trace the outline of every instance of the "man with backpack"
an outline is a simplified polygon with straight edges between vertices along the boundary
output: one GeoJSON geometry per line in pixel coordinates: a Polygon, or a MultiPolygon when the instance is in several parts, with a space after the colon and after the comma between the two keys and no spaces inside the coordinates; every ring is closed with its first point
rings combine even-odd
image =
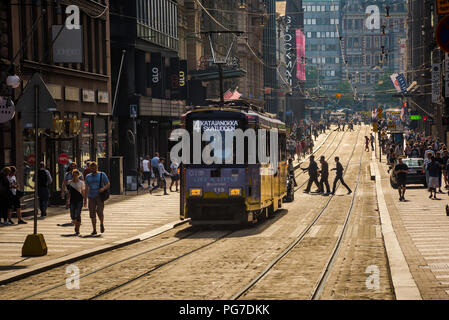
{"type": "Polygon", "coordinates": [[[49,201],[50,195],[48,187],[53,181],[49,171],[45,168],[45,164],[44,162],[40,162],[40,169],[38,170],[37,179],[37,186],[38,190],[39,204],[41,212],[41,217],[45,217],[47,214],[48,203],[49,201]]]}
{"type": "Polygon", "coordinates": [[[104,233],[104,213],[103,215],[105,198],[104,196],[105,192],[110,189],[110,183],[108,178],[104,172],[98,172],[98,167],[96,162],[91,162],[90,165],[91,173],[85,177],[86,191],[88,198],[88,206],[91,220],[93,228],[93,232],[90,234],[93,236],[97,234],[96,227],[96,216],[98,215],[100,222],[100,229],[101,233],[104,233]]]}

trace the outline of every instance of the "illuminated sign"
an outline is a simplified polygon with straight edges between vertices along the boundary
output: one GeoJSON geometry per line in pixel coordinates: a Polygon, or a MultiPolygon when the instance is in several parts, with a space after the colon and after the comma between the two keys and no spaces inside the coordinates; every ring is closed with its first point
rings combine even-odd
{"type": "Polygon", "coordinates": [[[420,115],[411,115],[410,118],[412,120],[421,120],[422,118],[422,116],[420,115]]]}

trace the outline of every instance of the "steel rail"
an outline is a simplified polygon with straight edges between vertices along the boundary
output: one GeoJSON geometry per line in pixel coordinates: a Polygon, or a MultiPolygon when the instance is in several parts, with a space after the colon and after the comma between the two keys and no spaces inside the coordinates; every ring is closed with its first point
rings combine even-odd
{"type": "MultiPolygon", "coordinates": [[[[310,230],[323,215],[335,195],[332,195],[327,201],[324,206],[320,211],[298,237],[282,252],[276,257],[266,266],[262,272],[261,272],[254,278],[249,283],[230,298],[230,300],[237,300],[250,290],[278,263],[298,245],[303,240],[310,230]]],[[[361,130],[360,128],[357,135],[357,139],[348,162],[345,170],[344,175],[346,175],[350,162],[355,152],[356,147],[358,143],[361,130]]],[[[337,187],[337,191],[341,184],[340,182],[337,187]]]]}

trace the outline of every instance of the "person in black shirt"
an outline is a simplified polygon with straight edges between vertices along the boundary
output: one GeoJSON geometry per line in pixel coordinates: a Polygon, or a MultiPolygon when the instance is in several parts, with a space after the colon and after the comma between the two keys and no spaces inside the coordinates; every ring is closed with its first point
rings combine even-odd
{"type": "Polygon", "coordinates": [[[398,163],[395,167],[394,169],[394,173],[397,177],[398,187],[399,196],[400,196],[399,200],[401,201],[405,201],[405,195],[407,179],[407,173],[409,169],[407,165],[403,163],[403,161],[402,157],[398,157],[398,163]]]}
{"type": "Polygon", "coordinates": [[[321,193],[324,193],[324,184],[326,187],[327,192],[323,195],[327,196],[330,192],[330,188],[328,180],[329,173],[328,164],[325,160],[325,156],[321,156],[320,161],[321,165],[321,169],[320,174],[321,174],[320,183],[320,189],[321,193]]]}
{"type": "Polygon", "coordinates": [[[339,157],[335,157],[336,167],[337,168],[334,168],[330,171],[336,171],[336,176],[333,185],[333,190],[331,194],[334,195],[336,190],[336,186],[338,182],[339,180],[343,186],[348,190],[348,195],[352,193],[352,190],[348,187],[343,178],[343,173],[344,169],[340,162],[339,161],[339,157]]]}
{"type": "Polygon", "coordinates": [[[309,193],[312,185],[314,183],[317,185],[318,189],[316,192],[319,192],[320,188],[320,186],[318,180],[318,168],[317,164],[314,160],[314,155],[311,155],[310,158],[310,163],[308,168],[302,169],[304,171],[308,171],[309,173],[309,179],[308,184],[305,190],[304,189],[304,193],[309,193]]]}
{"type": "Polygon", "coordinates": [[[448,189],[448,176],[447,165],[449,158],[449,153],[447,149],[444,149],[442,160],[443,175],[445,183],[445,188],[448,189]]]}
{"type": "Polygon", "coordinates": [[[427,170],[429,174],[429,181],[428,185],[430,193],[429,199],[430,198],[432,198],[432,193],[434,193],[434,196],[433,194],[434,199],[438,199],[436,197],[437,190],[439,183],[439,176],[441,176],[441,168],[440,163],[436,161],[435,157],[431,156],[431,161],[427,166],[427,170]]]}

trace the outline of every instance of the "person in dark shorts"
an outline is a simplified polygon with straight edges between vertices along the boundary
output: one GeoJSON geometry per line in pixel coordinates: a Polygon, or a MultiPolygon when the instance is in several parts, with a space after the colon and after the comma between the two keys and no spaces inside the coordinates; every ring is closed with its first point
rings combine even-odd
{"type": "Polygon", "coordinates": [[[407,178],[407,173],[409,169],[407,165],[403,163],[403,159],[404,158],[400,157],[398,159],[398,163],[395,167],[394,172],[397,177],[398,187],[399,196],[400,196],[399,200],[401,201],[405,201],[405,197],[407,178]]]}
{"type": "Polygon", "coordinates": [[[328,196],[330,193],[330,188],[328,180],[329,174],[329,169],[327,161],[325,161],[325,157],[323,156],[321,156],[320,161],[321,165],[321,169],[320,173],[321,177],[320,182],[320,191],[326,196],[328,196]],[[324,186],[326,186],[326,193],[324,193],[324,186]]]}

